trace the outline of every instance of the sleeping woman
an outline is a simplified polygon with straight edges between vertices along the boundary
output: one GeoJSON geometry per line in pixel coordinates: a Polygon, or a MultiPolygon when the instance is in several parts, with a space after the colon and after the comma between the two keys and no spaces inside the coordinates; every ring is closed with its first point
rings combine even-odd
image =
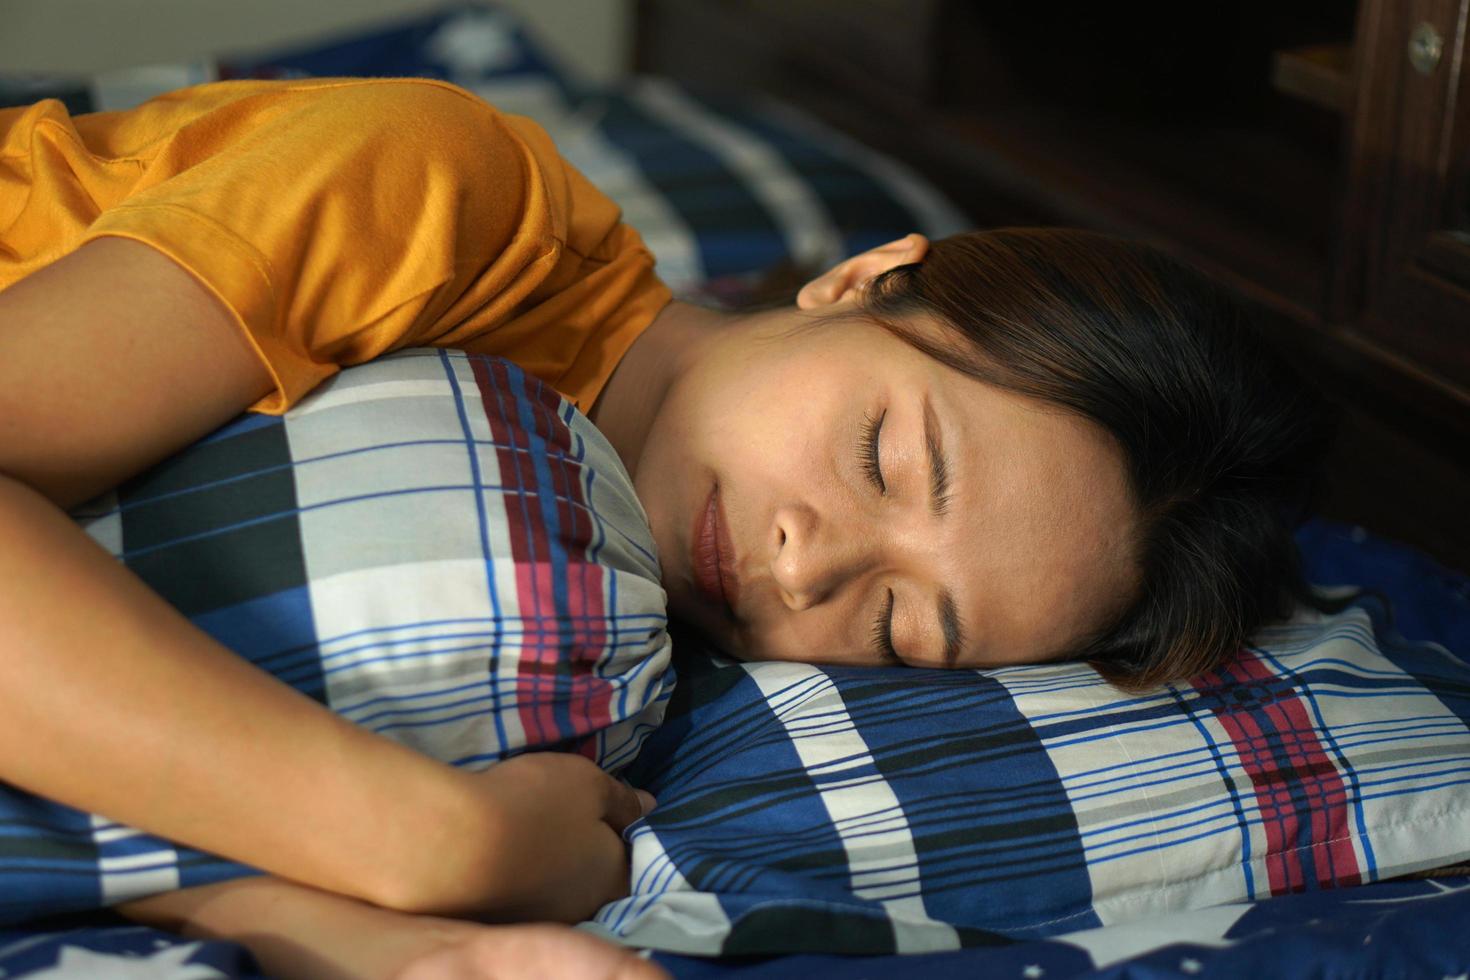
{"type": "Polygon", "coordinates": [[[466,920],[575,922],[628,890],[622,829],[654,803],[575,756],[533,753],[472,773],[424,757],[346,722],[216,645],[93,544],[64,513],[248,410],[279,414],[340,368],[404,347],[438,345],[506,356],[565,394],[606,434],[631,474],[652,526],[671,610],[739,658],[964,668],[1084,658],[1121,686],[1146,687],[1216,667],[1255,629],[1305,597],[1289,535],[1312,495],[1327,437],[1323,413],[1298,380],[1260,346],[1230,296],[1158,249],[1081,231],[1010,229],[929,241],[914,234],[846,260],[804,286],[792,306],[734,315],[672,301],[641,241],[531,121],[500,113],[461,89],[421,79],[218,83],[167,95],[129,111],[70,117],[58,101],[0,111],[0,601],[0,779],[27,790],[258,867],[267,876],[169,893],[122,907],[135,920],[248,943],[272,973],[311,976],[647,976],[657,968],[594,938],[556,925],[479,925],[466,920]]]}

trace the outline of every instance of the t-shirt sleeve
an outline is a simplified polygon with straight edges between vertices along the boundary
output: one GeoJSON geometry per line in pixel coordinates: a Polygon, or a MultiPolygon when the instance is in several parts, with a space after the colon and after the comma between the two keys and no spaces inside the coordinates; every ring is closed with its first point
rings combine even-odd
{"type": "Polygon", "coordinates": [[[421,80],[304,82],[299,86],[252,90],[190,120],[148,164],[158,176],[142,175],[136,192],[98,217],[83,240],[108,235],[137,239],[163,251],[193,273],[232,310],[274,379],[276,390],[252,408],[280,413],[336,370],[403,346],[434,344],[464,346],[511,314],[555,269],[561,248],[556,207],[543,167],[524,138],[492,106],[453,86],[421,80]]]}

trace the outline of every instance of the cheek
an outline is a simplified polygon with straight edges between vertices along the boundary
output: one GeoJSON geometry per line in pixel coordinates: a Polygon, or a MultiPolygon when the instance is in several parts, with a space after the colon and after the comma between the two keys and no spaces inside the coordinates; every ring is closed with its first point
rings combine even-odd
{"type": "Polygon", "coordinates": [[[670,481],[651,478],[651,470],[641,468],[634,482],[634,489],[647,517],[653,536],[666,588],[668,578],[675,568],[674,562],[676,545],[672,533],[676,520],[675,515],[679,509],[676,505],[676,499],[670,492],[670,481]]]}
{"type": "Polygon", "coordinates": [[[652,427],[640,457],[633,481],[635,491],[648,519],[657,548],[666,588],[670,588],[671,580],[681,574],[688,562],[679,553],[690,532],[682,526],[687,518],[692,520],[693,506],[686,500],[697,492],[694,485],[703,469],[699,457],[692,451],[683,424],[662,412],[652,427]]]}
{"type": "Polygon", "coordinates": [[[714,378],[708,390],[718,393],[719,424],[737,427],[743,431],[779,425],[803,424],[822,417],[834,410],[869,374],[840,350],[814,350],[802,347],[765,350],[762,356],[734,365],[714,378]]]}
{"type": "Polygon", "coordinates": [[[849,607],[844,603],[837,603],[828,607],[791,613],[782,606],[748,625],[740,637],[738,655],[750,660],[792,661],[821,664],[849,664],[870,662],[861,642],[860,611],[849,607]]]}

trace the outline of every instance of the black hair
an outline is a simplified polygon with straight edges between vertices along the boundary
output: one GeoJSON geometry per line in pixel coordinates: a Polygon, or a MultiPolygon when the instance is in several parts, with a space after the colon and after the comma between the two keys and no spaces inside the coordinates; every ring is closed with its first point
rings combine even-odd
{"type": "Polygon", "coordinates": [[[1303,579],[1291,532],[1322,495],[1325,460],[1336,427],[1334,415],[1313,388],[1265,343],[1247,308],[1229,291],[1193,267],[1148,244],[1081,230],[1012,228],[968,233],[934,241],[922,262],[897,267],[873,279],[862,292],[862,313],[928,355],[980,381],[1059,407],[1101,427],[1120,450],[1138,522],[1132,544],[1139,585],[1121,612],[1075,643],[1070,655],[1091,662],[1118,686],[1136,690],[1190,677],[1222,665],[1263,623],[1288,616],[1298,601],[1323,609],[1343,606],[1315,595],[1303,579]],[[918,317],[942,325],[944,340],[914,326],[918,317]]]}

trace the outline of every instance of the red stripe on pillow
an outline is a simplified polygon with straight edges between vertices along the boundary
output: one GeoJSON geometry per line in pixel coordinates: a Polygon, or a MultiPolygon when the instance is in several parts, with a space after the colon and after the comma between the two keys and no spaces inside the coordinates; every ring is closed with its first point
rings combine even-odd
{"type": "Polygon", "coordinates": [[[1267,838],[1267,872],[1272,895],[1302,891],[1310,887],[1343,887],[1362,883],[1361,871],[1351,837],[1351,814],[1347,789],[1332,757],[1319,739],[1309,711],[1289,679],[1279,677],[1256,653],[1244,651],[1221,672],[1200,677],[1194,683],[1200,691],[1238,684],[1234,701],[1213,711],[1238,752],[1240,764],[1252,780],[1259,816],[1267,838]]]}

